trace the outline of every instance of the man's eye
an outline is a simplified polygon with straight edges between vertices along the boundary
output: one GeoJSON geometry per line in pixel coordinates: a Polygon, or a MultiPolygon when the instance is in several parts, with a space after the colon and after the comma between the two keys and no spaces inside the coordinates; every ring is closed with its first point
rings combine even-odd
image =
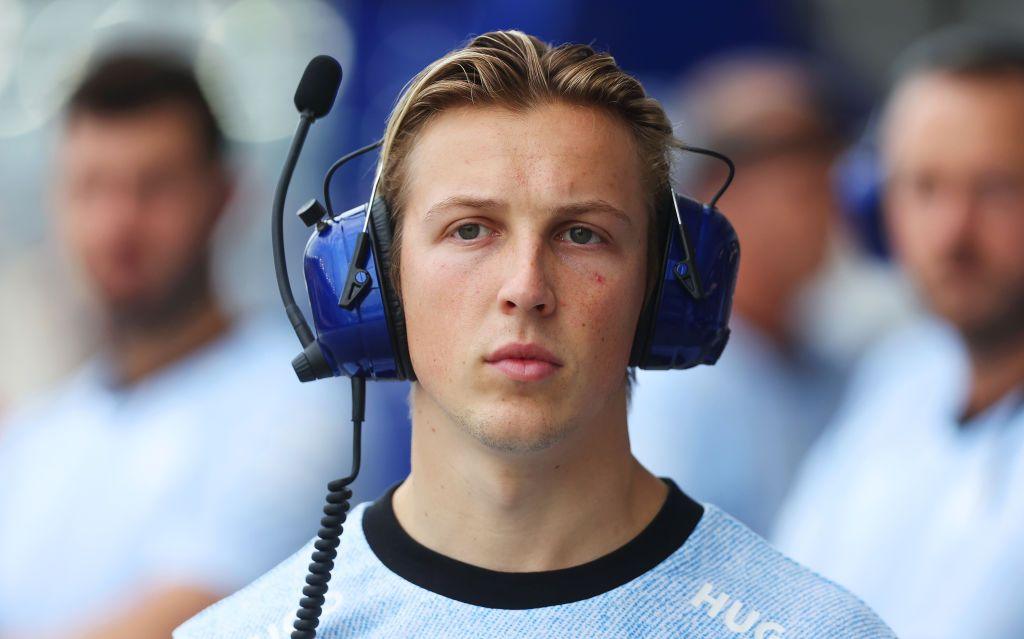
{"type": "Polygon", "coordinates": [[[567,237],[570,242],[577,244],[592,244],[601,243],[602,239],[592,230],[585,227],[578,226],[571,228],[560,235],[567,237]]]}
{"type": "Polygon", "coordinates": [[[463,240],[473,240],[481,237],[485,237],[489,235],[489,230],[482,225],[477,223],[469,223],[459,226],[455,231],[459,238],[463,240]]]}

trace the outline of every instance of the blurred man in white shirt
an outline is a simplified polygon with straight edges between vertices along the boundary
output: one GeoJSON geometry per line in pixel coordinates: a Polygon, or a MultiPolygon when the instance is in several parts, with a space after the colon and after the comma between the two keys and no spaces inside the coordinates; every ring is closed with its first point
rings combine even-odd
{"type": "MultiPolygon", "coordinates": [[[[268,569],[302,544],[317,516],[325,483],[348,469],[341,421],[335,417],[347,410],[342,400],[331,401],[332,389],[303,387],[286,364],[296,347],[284,320],[234,319],[218,303],[210,278],[212,233],[233,191],[224,140],[188,63],[170,54],[138,51],[109,54],[90,70],[69,99],[59,154],[54,196],[63,240],[80,266],[105,323],[102,351],[64,384],[15,411],[0,430],[0,638],[166,638],[178,623],[268,569]]],[[[398,400],[388,404],[404,423],[401,386],[378,389],[376,404],[389,393],[398,393],[398,400]]],[[[376,467],[395,469],[384,459],[376,467]]]]}
{"type": "Polygon", "coordinates": [[[859,372],[838,421],[812,453],[781,516],[776,538],[783,550],[861,596],[905,639],[936,639],[959,637],[1011,638],[1024,636],[1024,613],[1018,597],[1024,581],[1024,421],[1024,40],[958,29],[931,37],[908,53],[885,110],[881,142],[887,225],[896,253],[935,318],[894,336],[870,355],[859,372]]]}

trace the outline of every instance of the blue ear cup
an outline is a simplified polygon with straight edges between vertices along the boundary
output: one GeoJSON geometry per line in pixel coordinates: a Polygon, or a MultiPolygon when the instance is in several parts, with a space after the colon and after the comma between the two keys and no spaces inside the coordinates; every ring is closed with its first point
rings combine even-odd
{"type": "Polygon", "coordinates": [[[877,151],[869,141],[864,139],[853,146],[838,159],[833,170],[833,183],[839,199],[843,215],[861,243],[871,255],[884,260],[889,258],[891,254],[885,232],[882,208],[883,176],[879,164],[877,151]]]}
{"type": "Polygon", "coordinates": [[[320,223],[308,242],[304,253],[304,274],[311,305],[317,341],[334,375],[359,376],[376,380],[397,380],[414,379],[406,341],[404,317],[400,302],[392,289],[389,274],[391,238],[390,217],[383,200],[375,198],[368,230],[370,234],[372,259],[364,266],[370,282],[358,303],[349,311],[339,305],[357,239],[365,224],[366,205],[360,206],[320,223]]]}
{"type": "Polygon", "coordinates": [[[731,224],[717,209],[673,193],[661,206],[658,215],[664,226],[661,275],[641,314],[629,364],[645,369],[685,369],[701,364],[715,364],[730,337],[728,325],[739,264],[739,241],[731,224]]]}

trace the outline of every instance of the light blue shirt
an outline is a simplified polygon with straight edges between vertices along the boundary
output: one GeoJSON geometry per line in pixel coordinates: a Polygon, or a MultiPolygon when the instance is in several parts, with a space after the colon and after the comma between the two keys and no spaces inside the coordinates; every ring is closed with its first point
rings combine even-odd
{"type": "MultiPolygon", "coordinates": [[[[367,510],[364,503],[354,510],[345,529],[317,634],[318,639],[402,638],[407,637],[458,639],[560,638],[617,639],[632,637],[704,639],[894,639],[894,635],[866,606],[844,590],[787,559],[739,522],[709,504],[686,543],[650,570],[618,587],[582,600],[536,608],[509,609],[470,604],[444,596],[406,580],[388,568],[371,548],[361,523],[367,510]]],[[[247,588],[207,609],[174,632],[174,639],[285,639],[289,637],[312,548],[311,543],[247,588]]]]}
{"type": "MultiPolygon", "coordinates": [[[[283,321],[259,320],[237,326],[227,336],[129,388],[113,389],[101,363],[95,360],[59,388],[40,397],[0,425],[0,635],[37,636],[123,606],[143,586],[165,582],[194,585],[216,592],[231,593],[287,556],[316,529],[327,480],[349,473],[348,384],[334,380],[300,385],[288,364],[300,347],[283,321]]],[[[378,385],[370,391],[366,430],[367,474],[361,494],[372,498],[406,472],[408,441],[404,388],[399,385],[378,385]]]]}
{"type": "Polygon", "coordinates": [[[874,350],[860,368],[837,420],[812,451],[780,516],[776,539],[782,550],[860,596],[880,614],[903,639],[935,639],[973,637],[992,639],[1024,637],[1024,416],[1024,396],[1020,389],[964,424],[958,422],[968,391],[968,366],[962,346],[952,329],[935,323],[923,323],[894,335],[874,350]]]}
{"type": "Polygon", "coordinates": [[[629,417],[631,447],[638,460],[656,475],[670,477],[697,499],[712,502],[761,534],[768,532],[798,464],[827,421],[837,400],[840,377],[838,370],[808,356],[787,357],[753,327],[734,316],[730,340],[717,364],[680,371],[638,371],[629,417]]]}

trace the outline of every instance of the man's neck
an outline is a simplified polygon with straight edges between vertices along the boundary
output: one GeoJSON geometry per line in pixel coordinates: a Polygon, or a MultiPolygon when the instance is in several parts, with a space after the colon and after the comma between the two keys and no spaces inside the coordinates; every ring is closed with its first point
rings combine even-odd
{"type": "Polygon", "coordinates": [[[490,450],[452,423],[416,384],[413,391],[413,428],[412,473],[394,494],[394,511],[404,530],[419,543],[446,556],[480,567],[507,572],[531,572],[558,569],[586,563],[617,549],[639,534],[658,512],[667,494],[667,486],[643,468],[629,452],[625,405],[613,417],[582,427],[549,449],[538,453],[508,453],[490,450]]]}
{"type": "Polygon", "coordinates": [[[971,387],[963,417],[965,421],[979,414],[999,401],[1010,392],[1024,385],[1024,333],[1020,333],[1014,340],[1009,340],[997,348],[989,346],[982,348],[968,346],[971,366],[971,387]]]}
{"type": "Polygon", "coordinates": [[[222,335],[230,327],[231,321],[211,296],[204,296],[203,300],[189,308],[188,312],[176,316],[175,320],[155,325],[120,326],[109,330],[108,351],[118,381],[121,385],[130,386],[193,353],[222,335]]]}

